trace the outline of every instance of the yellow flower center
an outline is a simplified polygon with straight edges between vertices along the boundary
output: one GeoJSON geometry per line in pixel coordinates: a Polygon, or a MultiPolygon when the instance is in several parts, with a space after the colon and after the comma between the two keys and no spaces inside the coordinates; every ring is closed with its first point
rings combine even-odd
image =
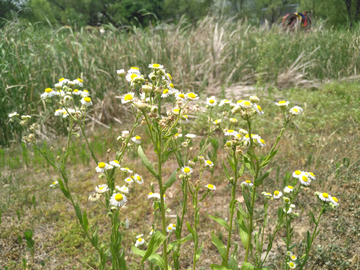
{"type": "Polygon", "coordinates": [[[46,88],[45,91],[47,93],[49,93],[53,91],[51,88],[46,88]]]}
{"type": "Polygon", "coordinates": [[[124,100],[127,101],[129,101],[133,99],[133,98],[132,94],[128,94],[124,96],[124,100]]]}
{"type": "Polygon", "coordinates": [[[211,189],[215,188],[214,187],[212,184],[208,184],[208,188],[211,189]]]}
{"type": "Polygon", "coordinates": [[[188,119],[188,116],[186,115],[182,115],[182,118],[187,119],[188,119]]]}
{"type": "Polygon", "coordinates": [[[143,179],[139,176],[136,177],[138,181],[141,181],[143,179]]]}
{"type": "Polygon", "coordinates": [[[82,79],[78,78],[77,80],[82,83],[84,81],[82,79]]]}
{"type": "Polygon", "coordinates": [[[261,143],[264,144],[265,144],[265,141],[262,139],[260,139],[261,143]]]}
{"type": "Polygon", "coordinates": [[[184,171],[185,173],[189,173],[191,171],[190,168],[186,167],[185,166],[184,171]]]}
{"type": "Polygon", "coordinates": [[[57,182],[53,182],[52,185],[55,185],[56,183],[57,182]]]}
{"type": "Polygon", "coordinates": [[[291,258],[293,260],[297,259],[296,258],[296,256],[292,255],[291,258]]]}
{"type": "Polygon", "coordinates": [[[305,183],[306,182],[308,181],[308,178],[305,176],[303,176],[302,179],[305,183]]]}
{"type": "Polygon", "coordinates": [[[177,133],[174,135],[175,137],[179,136],[179,133],[177,133]]]}
{"type": "Polygon", "coordinates": [[[137,74],[133,74],[129,77],[132,79],[136,78],[138,75],[137,74]]]}
{"type": "Polygon", "coordinates": [[[169,225],[168,230],[172,230],[172,226],[170,226],[169,225]]]}
{"type": "Polygon", "coordinates": [[[119,193],[120,194],[116,194],[115,196],[115,200],[118,201],[122,201],[123,199],[123,195],[119,193]]]}
{"type": "Polygon", "coordinates": [[[203,156],[198,156],[199,159],[203,159],[203,156]]]}
{"type": "Polygon", "coordinates": [[[332,197],[332,199],[336,202],[338,202],[338,199],[336,197],[332,197]]]}
{"type": "Polygon", "coordinates": [[[297,170],[295,172],[296,175],[300,175],[301,173],[301,171],[297,170]]]}
{"type": "Polygon", "coordinates": [[[185,98],[185,95],[182,93],[181,92],[178,96],[181,98],[185,98]]]}
{"type": "Polygon", "coordinates": [[[142,242],[143,239],[142,238],[138,238],[138,242],[142,242]]]}
{"type": "Polygon", "coordinates": [[[150,192],[149,195],[152,195],[153,193],[154,192],[150,192]]]}
{"type": "Polygon", "coordinates": [[[174,109],[173,112],[175,113],[179,113],[180,110],[178,109],[174,109]]]}
{"type": "Polygon", "coordinates": [[[211,100],[213,99],[209,100],[210,105],[211,104],[214,104],[215,102],[215,100],[211,100]]]}
{"type": "Polygon", "coordinates": [[[290,267],[294,267],[296,265],[294,263],[290,262],[289,265],[290,267]]]}
{"type": "Polygon", "coordinates": [[[240,103],[244,101],[245,100],[238,100],[237,103],[240,103]]]}
{"type": "Polygon", "coordinates": [[[74,92],[78,92],[78,89],[74,89],[73,93],[74,92]]]}
{"type": "Polygon", "coordinates": [[[231,133],[235,132],[233,131],[235,130],[229,130],[226,132],[231,133]]]}
{"type": "Polygon", "coordinates": [[[171,80],[172,80],[172,76],[168,73],[167,74],[170,79],[171,80]]]}
{"type": "Polygon", "coordinates": [[[174,224],[171,226],[175,228],[176,226],[176,224],[174,224]]]}
{"type": "Polygon", "coordinates": [[[102,190],[104,189],[104,187],[100,187],[97,189],[102,190]]]}
{"type": "Polygon", "coordinates": [[[63,81],[64,79],[65,78],[61,78],[60,80],[59,78],[59,82],[63,81]]]}
{"type": "Polygon", "coordinates": [[[262,108],[258,105],[257,106],[258,110],[261,112],[262,112],[262,108]]]}
{"type": "Polygon", "coordinates": [[[172,83],[171,83],[168,85],[172,88],[174,88],[174,84],[172,83]]]}
{"type": "Polygon", "coordinates": [[[189,93],[187,96],[192,99],[196,98],[196,95],[193,93],[189,93]]]}
{"type": "Polygon", "coordinates": [[[310,175],[314,177],[316,176],[311,172],[309,172],[310,175]]]}
{"type": "Polygon", "coordinates": [[[289,189],[293,189],[293,186],[288,186],[289,189]]]}
{"type": "Polygon", "coordinates": [[[291,201],[287,198],[283,200],[286,202],[284,203],[289,203],[291,201]]]}
{"type": "Polygon", "coordinates": [[[153,64],[153,67],[156,68],[160,67],[160,65],[158,64],[153,64]]]}
{"type": "Polygon", "coordinates": [[[85,96],[84,101],[88,103],[89,102],[91,102],[91,98],[90,97],[86,97],[85,96]]]}
{"type": "Polygon", "coordinates": [[[113,160],[113,162],[114,162],[118,164],[119,164],[119,161],[117,160],[113,160]]]}
{"type": "Polygon", "coordinates": [[[279,191],[277,189],[274,193],[275,196],[279,195],[279,191]]]}
{"type": "Polygon", "coordinates": [[[99,168],[103,168],[107,165],[103,162],[100,162],[98,165],[99,168]]]}
{"type": "Polygon", "coordinates": [[[131,69],[139,70],[139,68],[135,67],[131,67],[131,69]]]}
{"type": "Polygon", "coordinates": [[[136,141],[137,140],[141,140],[141,137],[139,136],[135,136],[136,141]]]}
{"type": "Polygon", "coordinates": [[[280,101],[277,103],[282,104],[286,104],[286,101],[280,101]]]}
{"type": "Polygon", "coordinates": [[[213,162],[209,160],[205,161],[207,162],[207,164],[211,165],[212,163],[213,162]]]}
{"type": "Polygon", "coordinates": [[[89,93],[89,91],[87,90],[83,90],[83,92],[89,93]]]}
{"type": "Polygon", "coordinates": [[[293,112],[298,113],[300,111],[296,108],[293,108],[293,112]]]}
{"type": "Polygon", "coordinates": [[[329,196],[329,194],[325,193],[324,193],[321,195],[325,198],[328,198],[329,196]]]}
{"type": "Polygon", "coordinates": [[[249,180],[244,181],[248,184],[250,184],[252,182],[249,180]]]}
{"type": "Polygon", "coordinates": [[[250,106],[252,104],[248,101],[245,101],[243,104],[246,106],[250,106]]]}
{"type": "Polygon", "coordinates": [[[170,90],[166,89],[163,91],[163,94],[167,94],[169,91],[170,90]]]}

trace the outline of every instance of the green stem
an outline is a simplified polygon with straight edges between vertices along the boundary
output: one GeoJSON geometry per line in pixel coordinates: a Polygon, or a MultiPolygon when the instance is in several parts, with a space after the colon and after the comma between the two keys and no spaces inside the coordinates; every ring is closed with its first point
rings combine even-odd
{"type": "MultiPolygon", "coordinates": [[[[198,199],[198,195],[199,187],[197,186],[195,190],[194,211],[194,232],[196,232],[197,228],[197,216],[198,212],[197,209],[198,199]]],[[[198,246],[198,243],[195,242],[194,244],[193,261],[193,270],[196,270],[196,254],[198,246]]]]}
{"type": "Polygon", "coordinates": [[[92,157],[96,164],[98,164],[98,160],[95,155],[91,146],[88,140],[86,134],[85,136],[85,132],[83,128],[83,127],[80,122],[78,122],[82,133],[84,137],[89,149],[91,153],[92,157]]]}

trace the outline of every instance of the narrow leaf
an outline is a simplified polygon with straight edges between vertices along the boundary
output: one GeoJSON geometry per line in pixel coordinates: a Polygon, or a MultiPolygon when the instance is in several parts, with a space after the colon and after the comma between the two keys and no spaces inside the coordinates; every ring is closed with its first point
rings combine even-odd
{"type": "Polygon", "coordinates": [[[264,180],[265,179],[269,176],[271,171],[274,168],[269,169],[266,173],[263,174],[263,175],[256,179],[254,184],[255,186],[259,186],[262,185],[262,184],[264,180]]]}
{"type": "Polygon", "coordinates": [[[226,228],[229,232],[229,228],[230,229],[228,224],[224,219],[210,215],[209,213],[208,215],[209,217],[218,223],[222,226],[226,228]]]}
{"type": "Polygon", "coordinates": [[[156,252],[156,251],[161,245],[166,238],[161,232],[157,231],[152,235],[152,236],[149,243],[148,248],[142,259],[142,263],[147,259],[153,254],[156,252]]]}
{"type": "Polygon", "coordinates": [[[83,219],[82,217],[84,229],[86,232],[88,229],[88,220],[87,215],[85,209],[83,213],[83,219]]]}
{"type": "Polygon", "coordinates": [[[223,260],[223,261],[227,262],[228,259],[226,255],[226,249],[224,245],[221,241],[220,239],[215,236],[214,231],[212,231],[212,242],[217,248],[223,260]]]}
{"type": "Polygon", "coordinates": [[[176,180],[176,178],[177,170],[175,170],[171,175],[167,182],[163,185],[164,191],[164,192],[173,185],[173,184],[176,180]]]}
{"type": "Polygon", "coordinates": [[[158,177],[151,163],[147,157],[146,156],[141,146],[139,144],[138,150],[138,154],[140,158],[142,163],[154,177],[158,178],[158,177]]]}

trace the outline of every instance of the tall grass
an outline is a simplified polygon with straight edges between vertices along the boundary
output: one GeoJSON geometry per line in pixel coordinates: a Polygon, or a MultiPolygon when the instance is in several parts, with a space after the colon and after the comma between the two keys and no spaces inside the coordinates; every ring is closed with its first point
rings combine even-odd
{"type": "MultiPolygon", "coordinates": [[[[39,96],[45,88],[51,86],[61,77],[75,78],[80,77],[84,79],[86,86],[94,96],[106,100],[97,107],[99,120],[113,120],[114,116],[121,121],[122,115],[119,111],[113,97],[125,90],[116,78],[116,69],[137,66],[147,74],[147,62],[158,62],[165,65],[176,80],[184,83],[175,87],[199,91],[206,88],[216,88],[223,85],[242,83],[250,84],[277,81],[286,78],[286,86],[313,79],[325,80],[356,75],[360,65],[359,45],[360,41],[360,28],[351,31],[325,29],[318,27],[311,32],[287,33],[277,28],[270,30],[258,29],[240,21],[207,17],[195,27],[183,20],[177,25],[168,25],[162,24],[156,27],[143,29],[134,27],[121,30],[108,26],[105,34],[101,35],[98,30],[90,31],[83,28],[75,30],[69,27],[51,28],[36,24],[26,24],[15,21],[8,23],[0,32],[0,145],[4,145],[19,137],[20,133],[7,119],[7,114],[13,111],[30,114],[40,122],[44,122],[53,116],[38,114],[38,106],[54,106],[39,101],[39,96]]],[[[60,124],[55,132],[62,131],[60,124]]]]}

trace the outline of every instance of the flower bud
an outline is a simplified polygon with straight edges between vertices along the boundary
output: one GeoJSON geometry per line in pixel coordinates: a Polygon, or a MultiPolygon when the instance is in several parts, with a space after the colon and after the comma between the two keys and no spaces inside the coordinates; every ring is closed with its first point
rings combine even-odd
{"type": "Polygon", "coordinates": [[[124,77],[125,75],[125,70],[123,69],[119,69],[121,70],[117,70],[117,75],[121,77],[124,77]]]}
{"type": "Polygon", "coordinates": [[[250,96],[250,101],[253,103],[259,103],[260,101],[260,99],[256,96],[250,96]]]}
{"type": "Polygon", "coordinates": [[[189,159],[188,164],[191,168],[194,168],[195,166],[195,162],[190,160],[189,159]]]}
{"type": "Polygon", "coordinates": [[[241,110],[240,106],[236,106],[230,111],[234,114],[240,112],[241,110]]]}
{"type": "Polygon", "coordinates": [[[233,141],[227,141],[225,145],[228,147],[231,147],[233,143],[231,142],[233,141]]]}
{"type": "Polygon", "coordinates": [[[144,111],[148,106],[148,104],[146,103],[141,102],[137,102],[133,104],[135,105],[135,106],[142,111],[144,111]]]}
{"type": "Polygon", "coordinates": [[[150,85],[143,85],[142,87],[142,91],[145,93],[150,93],[152,90],[152,86],[150,85]]]}
{"type": "Polygon", "coordinates": [[[163,91],[161,85],[160,87],[156,87],[155,90],[156,93],[162,93],[163,91]]]}

